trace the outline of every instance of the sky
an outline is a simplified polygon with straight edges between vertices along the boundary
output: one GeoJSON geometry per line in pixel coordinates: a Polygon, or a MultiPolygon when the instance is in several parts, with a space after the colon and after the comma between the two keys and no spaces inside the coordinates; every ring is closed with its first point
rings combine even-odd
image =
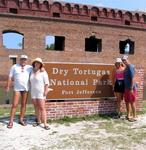
{"type": "Polygon", "coordinates": [[[22,49],[23,40],[23,36],[19,34],[11,33],[4,33],[3,36],[3,45],[5,48],[12,49],[22,49]]]}
{"type": "Polygon", "coordinates": [[[146,0],[56,0],[59,1],[63,1],[73,3],[77,3],[91,5],[102,7],[114,8],[128,10],[133,11],[137,10],[135,11],[139,10],[144,11],[146,12],[146,0]]]}

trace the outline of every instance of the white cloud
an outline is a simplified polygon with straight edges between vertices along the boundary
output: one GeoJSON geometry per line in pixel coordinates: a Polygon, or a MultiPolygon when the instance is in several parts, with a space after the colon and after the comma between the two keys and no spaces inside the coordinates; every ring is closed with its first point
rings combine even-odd
{"type": "Polygon", "coordinates": [[[138,9],[135,11],[146,12],[146,8],[144,9],[138,9]]]}
{"type": "Polygon", "coordinates": [[[104,4],[100,3],[97,3],[96,6],[103,7],[104,7],[104,4]]]}

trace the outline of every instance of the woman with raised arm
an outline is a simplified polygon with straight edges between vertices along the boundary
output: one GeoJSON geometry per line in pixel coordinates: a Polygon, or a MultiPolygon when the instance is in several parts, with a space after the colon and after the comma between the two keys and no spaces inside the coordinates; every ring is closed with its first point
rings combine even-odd
{"type": "Polygon", "coordinates": [[[117,99],[117,118],[120,118],[121,116],[121,103],[123,99],[124,89],[124,68],[121,58],[117,58],[115,63],[115,67],[114,82],[114,92],[115,96],[117,99]]]}

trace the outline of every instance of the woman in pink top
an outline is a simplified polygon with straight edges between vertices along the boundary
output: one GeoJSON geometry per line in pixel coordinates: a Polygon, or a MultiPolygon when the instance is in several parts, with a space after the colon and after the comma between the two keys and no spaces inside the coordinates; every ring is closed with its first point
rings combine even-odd
{"type": "Polygon", "coordinates": [[[124,88],[124,69],[123,64],[121,58],[117,58],[116,61],[115,65],[116,69],[115,68],[114,83],[114,92],[117,99],[117,115],[119,119],[121,115],[121,101],[123,100],[124,88]]]}

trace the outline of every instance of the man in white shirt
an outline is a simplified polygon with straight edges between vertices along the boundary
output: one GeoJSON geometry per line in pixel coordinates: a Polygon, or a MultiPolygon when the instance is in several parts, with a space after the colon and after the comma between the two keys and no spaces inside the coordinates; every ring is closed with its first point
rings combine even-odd
{"type": "Polygon", "coordinates": [[[27,101],[29,86],[29,77],[32,70],[32,66],[28,65],[27,66],[27,61],[28,57],[25,55],[21,55],[20,59],[20,63],[18,64],[13,65],[10,70],[9,78],[8,79],[6,91],[8,92],[10,88],[12,82],[13,82],[14,88],[13,96],[13,100],[11,109],[10,120],[7,127],[10,128],[14,127],[13,126],[13,121],[15,116],[16,110],[17,107],[19,102],[19,98],[21,97],[21,110],[20,114],[19,123],[20,124],[24,126],[27,124],[24,121],[24,117],[26,109],[26,105],[27,101]]]}

